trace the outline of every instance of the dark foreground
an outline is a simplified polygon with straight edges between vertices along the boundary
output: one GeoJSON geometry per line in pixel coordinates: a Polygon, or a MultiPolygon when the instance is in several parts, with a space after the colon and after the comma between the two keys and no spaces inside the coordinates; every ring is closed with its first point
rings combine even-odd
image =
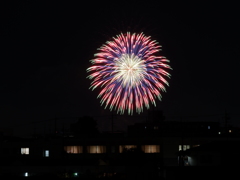
{"type": "Polygon", "coordinates": [[[10,178],[19,179],[42,179],[46,178],[55,179],[83,179],[81,180],[90,179],[129,179],[146,180],[157,179],[162,180],[160,179],[167,180],[177,180],[181,179],[188,180],[198,180],[211,179],[215,179],[220,178],[218,179],[240,178],[240,174],[237,167],[229,165],[225,167],[192,167],[166,167],[158,168],[157,170],[153,168],[153,170],[148,172],[144,171],[144,167],[133,167],[129,168],[124,172],[118,173],[114,172],[110,172],[104,173],[106,172],[97,173],[91,172],[79,173],[77,174],[72,172],[60,173],[47,173],[29,174],[26,178],[23,174],[11,173],[0,173],[0,179],[6,179],[10,178]]]}

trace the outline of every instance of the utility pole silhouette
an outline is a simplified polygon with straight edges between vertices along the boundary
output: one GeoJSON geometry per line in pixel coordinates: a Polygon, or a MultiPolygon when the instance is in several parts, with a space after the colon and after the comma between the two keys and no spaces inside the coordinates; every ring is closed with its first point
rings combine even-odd
{"type": "Polygon", "coordinates": [[[228,140],[228,135],[229,131],[228,133],[228,127],[230,118],[229,113],[225,112],[227,111],[225,110],[224,118],[225,122],[225,134],[228,140]]]}
{"type": "Polygon", "coordinates": [[[183,119],[184,118],[180,117],[181,127],[181,153],[182,151],[180,158],[179,157],[180,162],[179,165],[182,166],[184,165],[183,154],[184,149],[183,148],[184,135],[183,128],[183,119]]]}
{"type": "Polygon", "coordinates": [[[55,115],[54,124],[54,134],[58,133],[57,132],[57,122],[56,121],[57,119],[55,115]]]}
{"type": "Polygon", "coordinates": [[[111,120],[111,124],[112,134],[113,132],[113,118],[114,116],[112,111],[111,120]]]}

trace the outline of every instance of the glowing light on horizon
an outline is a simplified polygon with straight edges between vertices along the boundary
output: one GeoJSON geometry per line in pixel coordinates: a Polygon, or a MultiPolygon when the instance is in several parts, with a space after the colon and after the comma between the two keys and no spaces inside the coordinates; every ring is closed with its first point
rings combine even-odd
{"type": "Polygon", "coordinates": [[[161,50],[161,46],[155,41],[150,39],[150,36],[146,36],[142,33],[138,34],[127,32],[129,33],[123,34],[123,33],[114,37],[112,41],[108,41],[99,48],[99,52],[95,54],[95,58],[91,60],[92,66],[87,69],[88,74],[90,72],[92,73],[86,77],[92,80],[90,89],[102,88],[97,98],[101,98],[101,105],[105,104],[106,109],[109,105],[110,110],[116,109],[118,113],[123,114],[126,109],[129,114],[133,115],[133,110],[136,109],[136,112],[140,114],[143,110],[144,105],[148,110],[150,107],[150,103],[156,106],[155,98],[161,100],[162,97],[161,92],[166,92],[165,85],[170,86],[165,78],[166,77],[170,78],[170,74],[166,70],[171,68],[168,64],[170,61],[163,56],[157,56],[156,54],[161,50]]]}

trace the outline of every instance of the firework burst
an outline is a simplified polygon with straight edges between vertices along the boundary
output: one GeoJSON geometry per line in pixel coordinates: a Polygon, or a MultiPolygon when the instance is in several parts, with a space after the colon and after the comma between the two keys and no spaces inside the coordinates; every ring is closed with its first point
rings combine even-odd
{"type": "Polygon", "coordinates": [[[98,87],[101,89],[98,98],[101,98],[101,105],[105,104],[106,109],[109,105],[110,110],[115,109],[118,113],[123,114],[126,109],[129,114],[133,114],[133,110],[136,109],[137,114],[143,112],[144,105],[148,110],[151,103],[156,106],[155,98],[161,100],[161,93],[166,91],[165,85],[170,86],[165,78],[166,77],[170,78],[171,75],[166,71],[171,68],[168,64],[169,60],[162,56],[155,55],[161,50],[161,46],[155,41],[150,39],[150,36],[146,36],[142,33],[139,34],[129,33],[117,35],[112,41],[108,41],[98,49],[99,51],[93,60],[91,60],[92,66],[87,69],[88,74],[90,72],[92,73],[86,77],[92,80],[90,88],[93,90],[98,87]]]}

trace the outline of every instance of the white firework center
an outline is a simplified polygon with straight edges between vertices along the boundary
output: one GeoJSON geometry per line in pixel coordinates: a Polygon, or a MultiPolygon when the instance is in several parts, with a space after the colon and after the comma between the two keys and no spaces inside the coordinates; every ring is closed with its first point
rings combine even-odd
{"type": "Polygon", "coordinates": [[[115,59],[115,65],[114,70],[115,76],[114,80],[116,80],[122,83],[123,87],[127,87],[126,86],[131,88],[139,85],[144,78],[145,75],[147,75],[147,69],[145,64],[143,60],[137,56],[133,54],[121,54],[123,55],[119,58],[115,59]]]}

